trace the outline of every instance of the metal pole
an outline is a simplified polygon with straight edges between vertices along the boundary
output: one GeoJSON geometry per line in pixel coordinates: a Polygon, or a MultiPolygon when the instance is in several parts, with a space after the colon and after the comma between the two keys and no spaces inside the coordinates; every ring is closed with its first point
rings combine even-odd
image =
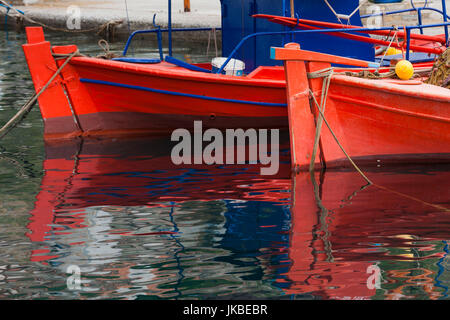
{"type": "Polygon", "coordinates": [[[410,50],[411,34],[411,30],[410,28],[406,28],[406,39],[407,43],[406,50],[406,60],[409,60],[410,58],[410,50]]]}
{"type": "MultiPolygon", "coordinates": [[[[418,8],[417,10],[418,18],[418,23],[421,27],[422,23],[422,8],[418,8]]],[[[423,34],[424,34],[423,28],[420,28],[420,33],[423,34]]]]}
{"type": "MultiPolygon", "coordinates": [[[[446,1],[447,0],[442,0],[442,10],[444,14],[443,15],[444,23],[446,23],[448,19],[447,18],[446,1]]],[[[445,31],[446,43],[448,44],[449,37],[448,30],[448,26],[445,26],[445,31]]]]}
{"type": "MultiPolygon", "coordinates": [[[[290,0],[291,13],[291,17],[294,18],[295,18],[295,11],[294,0],[290,0]]],[[[291,42],[294,42],[294,34],[291,34],[291,42]]]]}
{"type": "Polygon", "coordinates": [[[169,52],[169,56],[172,56],[172,0],[168,0],[168,40],[169,52]]]}

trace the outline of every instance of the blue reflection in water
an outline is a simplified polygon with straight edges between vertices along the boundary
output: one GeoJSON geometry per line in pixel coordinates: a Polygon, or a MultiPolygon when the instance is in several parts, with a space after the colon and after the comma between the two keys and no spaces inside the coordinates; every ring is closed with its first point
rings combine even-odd
{"type": "Polygon", "coordinates": [[[447,257],[449,252],[449,249],[448,242],[443,240],[444,246],[443,250],[445,253],[441,259],[437,262],[437,266],[439,267],[439,271],[436,276],[435,280],[436,284],[435,285],[444,289],[444,291],[442,294],[441,298],[443,299],[448,297],[448,286],[447,286],[439,280],[440,276],[443,275],[446,270],[444,266],[443,267],[443,263],[447,257]]]}

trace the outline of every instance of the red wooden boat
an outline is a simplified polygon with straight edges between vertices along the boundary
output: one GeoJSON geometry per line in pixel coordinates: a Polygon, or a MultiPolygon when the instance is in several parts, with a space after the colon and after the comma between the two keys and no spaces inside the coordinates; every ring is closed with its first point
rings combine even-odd
{"type": "Polygon", "coordinates": [[[300,170],[311,165],[313,154],[317,154],[313,162],[318,164],[322,163],[329,167],[351,164],[342,149],[357,163],[376,165],[394,161],[407,161],[450,162],[450,90],[440,87],[426,84],[418,80],[407,81],[384,79],[379,80],[361,78],[339,74],[331,76],[328,93],[324,95],[325,104],[323,129],[318,124],[321,117],[316,103],[309,99],[311,91],[320,105],[324,78],[308,79],[308,73],[330,68],[333,61],[348,65],[367,66],[366,62],[301,50],[299,45],[292,43],[283,48],[273,48],[273,58],[285,61],[291,142],[291,158],[294,165],[300,170]]]}
{"type": "MultiPolygon", "coordinates": [[[[58,138],[82,135],[111,134],[139,134],[158,131],[168,132],[177,128],[192,128],[194,120],[203,120],[204,127],[225,128],[233,127],[248,128],[287,128],[287,118],[284,73],[282,69],[271,67],[260,67],[245,77],[206,73],[193,71],[165,62],[154,64],[140,64],[86,57],[74,57],[38,100],[45,126],[45,138],[58,138]]],[[[55,72],[58,67],[52,54],[68,54],[78,50],[75,45],[51,47],[49,42],[45,41],[42,27],[28,27],[27,32],[27,43],[23,48],[37,93],[55,72]]],[[[57,60],[60,67],[62,60],[57,60]]]]}

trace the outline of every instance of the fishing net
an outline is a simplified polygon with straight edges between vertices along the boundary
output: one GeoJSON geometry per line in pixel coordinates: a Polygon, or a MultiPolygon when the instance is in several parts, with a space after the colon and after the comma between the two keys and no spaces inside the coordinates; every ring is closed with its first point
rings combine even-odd
{"type": "Polygon", "coordinates": [[[443,87],[450,89],[450,48],[448,48],[436,61],[433,66],[430,77],[426,82],[429,84],[431,84],[443,87]]]}

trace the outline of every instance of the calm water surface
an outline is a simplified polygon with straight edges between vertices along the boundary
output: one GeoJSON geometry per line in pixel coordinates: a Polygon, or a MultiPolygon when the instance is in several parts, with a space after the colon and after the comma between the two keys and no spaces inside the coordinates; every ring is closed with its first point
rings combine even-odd
{"type": "MultiPolygon", "coordinates": [[[[367,170],[369,177],[384,188],[366,186],[359,175],[351,171],[329,172],[313,177],[306,175],[290,178],[288,141],[282,142],[282,161],[279,175],[268,178],[261,177],[256,166],[195,166],[182,168],[171,165],[169,138],[162,136],[121,140],[111,139],[79,140],[58,144],[45,144],[42,138],[43,123],[36,107],[19,126],[0,142],[0,299],[349,299],[447,299],[450,282],[450,260],[448,256],[450,235],[450,168],[446,166],[412,166],[390,169],[380,167],[367,170]],[[72,265],[81,270],[81,289],[68,290],[67,283],[72,265]]],[[[25,42],[24,35],[0,33],[0,123],[7,121],[34,91],[20,45],[25,42]]],[[[78,36],[70,41],[78,43],[82,53],[101,54],[94,39],[78,36]]],[[[194,61],[201,61],[202,48],[177,50],[177,56],[190,55],[194,61]]],[[[68,40],[60,35],[49,35],[54,44],[67,44],[68,40]]],[[[121,45],[113,45],[113,50],[121,50],[121,45]]]]}

